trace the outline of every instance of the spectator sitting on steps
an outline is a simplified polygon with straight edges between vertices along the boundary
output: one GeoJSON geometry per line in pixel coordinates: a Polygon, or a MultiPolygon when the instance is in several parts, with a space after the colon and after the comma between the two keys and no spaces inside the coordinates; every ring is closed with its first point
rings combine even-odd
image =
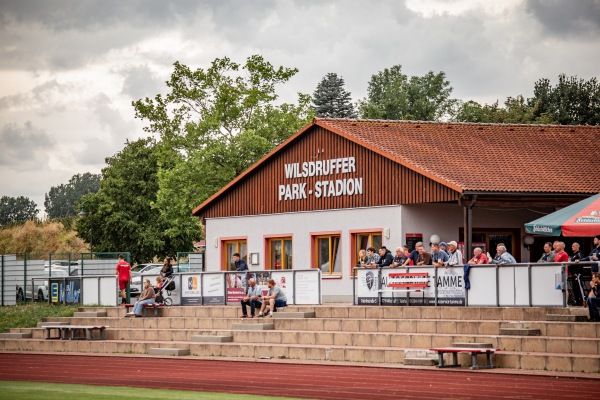
{"type": "Polygon", "coordinates": [[[259,317],[267,316],[272,317],[272,313],[276,311],[277,307],[283,307],[287,306],[287,300],[286,296],[280,288],[276,286],[276,282],[272,279],[267,280],[267,285],[269,289],[268,295],[263,297],[263,300],[259,314],[259,317]],[[264,312],[267,305],[268,302],[270,307],[271,312],[264,312]]]}
{"type": "Polygon", "coordinates": [[[146,304],[150,304],[154,303],[155,296],[155,292],[153,288],[149,279],[145,279],[144,282],[144,288],[138,300],[133,307],[133,311],[126,314],[126,316],[130,316],[141,317],[141,313],[144,305],[146,304]]]}

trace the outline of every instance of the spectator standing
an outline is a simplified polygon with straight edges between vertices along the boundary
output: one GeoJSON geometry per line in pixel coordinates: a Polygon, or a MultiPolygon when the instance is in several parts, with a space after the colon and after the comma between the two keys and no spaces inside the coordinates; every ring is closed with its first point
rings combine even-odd
{"type": "Polygon", "coordinates": [[[280,288],[276,286],[276,282],[272,279],[267,280],[267,285],[269,289],[268,295],[263,297],[263,300],[259,314],[259,317],[270,316],[272,317],[272,313],[276,311],[277,307],[283,307],[287,306],[287,299],[284,293],[280,288]],[[271,312],[264,313],[267,303],[269,303],[270,308],[271,312]]]}
{"type": "Polygon", "coordinates": [[[442,250],[448,254],[449,254],[448,246],[446,242],[440,242],[439,245],[440,250],[442,250]]]}
{"type": "Polygon", "coordinates": [[[126,304],[126,290],[131,281],[132,276],[131,272],[131,268],[130,264],[126,261],[123,254],[119,254],[118,259],[119,259],[118,263],[116,267],[115,274],[118,278],[118,283],[121,294],[122,299],[121,304],[126,304]]]}
{"type": "Polygon", "coordinates": [[[462,265],[463,263],[463,257],[462,252],[458,249],[456,241],[450,241],[449,243],[448,241],[449,254],[449,258],[447,264],[449,266],[455,266],[462,265]]]}
{"type": "Polygon", "coordinates": [[[431,247],[432,251],[431,255],[432,257],[432,264],[435,266],[440,266],[444,265],[448,262],[449,258],[448,254],[444,251],[445,250],[440,249],[440,245],[437,243],[432,243],[431,247]]]}
{"type": "Polygon", "coordinates": [[[160,273],[160,276],[164,279],[173,274],[173,269],[171,263],[171,259],[170,257],[166,257],[163,262],[163,266],[160,273]]]}
{"type": "MultiPolygon", "coordinates": [[[[581,259],[581,261],[597,262],[600,258],[600,235],[596,235],[593,240],[594,247],[591,252],[589,256],[581,259]]],[[[598,267],[597,263],[592,265],[592,272],[598,272],[598,267]]]]}
{"type": "Polygon", "coordinates": [[[237,271],[248,271],[248,267],[246,263],[241,257],[239,253],[234,253],[233,256],[234,264],[236,272],[237,271]]]}
{"type": "Polygon", "coordinates": [[[515,264],[516,262],[515,258],[509,253],[504,245],[501,244],[497,246],[497,253],[495,257],[494,258],[493,263],[497,264],[498,265],[511,264],[515,264]]]}
{"type": "Polygon", "coordinates": [[[432,259],[431,254],[427,252],[422,244],[418,248],[417,246],[417,250],[419,254],[416,265],[418,266],[427,265],[431,265],[432,259]]]}
{"type": "Polygon", "coordinates": [[[357,262],[356,267],[365,267],[365,262],[366,264],[367,260],[366,250],[362,249],[358,251],[358,258],[357,262]]]}
{"type": "Polygon", "coordinates": [[[575,242],[572,245],[572,256],[570,257],[570,261],[577,262],[579,262],[582,258],[583,257],[580,250],[580,246],[579,243],[575,242]]]}
{"type": "Polygon", "coordinates": [[[385,246],[381,246],[379,250],[379,259],[377,263],[377,266],[382,267],[389,267],[392,265],[393,261],[393,257],[391,253],[385,246]]]}
{"type": "Polygon", "coordinates": [[[132,312],[126,314],[126,316],[130,316],[141,317],[141,313],[144,305],[146,304],[150,304],[154,303],[155,296],[155,292],[153,288],[149,279],[145,279],[144,282],[144,288],[133,308],[132,312]]]}
{"type": "Polygon", "coordinates": [[[544,252],[538,262],[543,263],[554,262],[555,255],[555,251],[553,249],[553,244],[550,242],[546,242],[544,245],[544,252]]]}
{"type": "Polygon", "coordinates": [[[569,260],[568,254],[565,251],[565,243],[563,242],[557,242],[556,246],[555,247],[556,252],[554,257],[553,262],[568,262],[569,260]]]}
{"type": "Polygon", "coordinates": [[[379,262],[380,257],[378,253],[377,255],[377,250],[373,247],[369,247],[367,250],[367,261],[365,266],[368,267],[376,267],[379,262]]]}
{"type": "Polygon", "coordinates": [[[414,244],[416,245],[415,246],[414,250],[412,250],[408,256],[408,258],[403,265],[405,268],[408,264],[412,265],[416,265],[418,260],[419,254],[418,250],[417,249],[421,246],[423,246],[423,242],[418,242],[414,244]]]}
{"type": "Polygon", "coordinates": [[[473,265],[488,264],[490,263],[487,257],[487,256],[480,247],[476,247],[474,250],[474,254],[473,259],[469,260],[468,264],[473,265]]]}
{"type": "Polygon", "coordinates": [[[581,274],[583,271],[582,266],[578,264],[583,257],[581,253],[579,243],[575,242],[572,245],[572,255],[570,258],[571,264],[568,265],[568,273],[572,288],[576,307],[577,306],[583,306],[583,300],[585,296],[582,292],[580,285],[581,274]]]}
{"type": "Polygon", "coordinates": [[[395,253],[391,267],[399,267],[404,265],[404,264],[408,259],[408,255],[403,251],[405,250],[401,247],[397,247],[395,253]]]}

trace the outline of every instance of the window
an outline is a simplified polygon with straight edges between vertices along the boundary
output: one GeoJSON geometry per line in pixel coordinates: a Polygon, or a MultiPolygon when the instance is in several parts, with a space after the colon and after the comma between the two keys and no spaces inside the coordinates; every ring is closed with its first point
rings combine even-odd
{"type": "Polygon", "coordinates": [[[232,240],[222,241],[223,245],[222,247],[224,252],[223,257],[223,270],[234,271],[235,269],[235,265],[233,259],[233,253],[239,253],[241,257],[244,261],[248,262],[247,257],[247,243],[245,239],[242,240],[232,240]]]}
{"type": "Polygon", "coordinates": [[[324,276],[341,275],[341,262],[340,235],[332,235],[328,236],[314,236],[315,258],[315,267],[320,268],[324,276]]]}
{"type": "Polygon", "coordinates": [[[267,240],[267,249],[268,253],[267,258],[267,264],[265,269],[272,269],[276,270],[285,269],[293,269],[292,258],[292,237],[286,237],[284,238],[272,238],[267,240]]]}
{"type": "Polygon", "coordinates": [[[359,257],[359,251],[368,249],[369,247],[373,247],[378,250],[382,245],[382,235],[381,230],[377,230],[372,232],[351,232],[353,238],[352,243],[353,247],[351,251],[353,258],[350,263],[350,269],[354,268],[359,257]]]}

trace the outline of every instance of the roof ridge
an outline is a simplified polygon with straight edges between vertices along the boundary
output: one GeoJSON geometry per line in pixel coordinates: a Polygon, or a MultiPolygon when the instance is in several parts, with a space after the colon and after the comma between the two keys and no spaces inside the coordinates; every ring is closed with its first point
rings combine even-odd
{"type": "Polygon", "coordinates": [[[576,128],[598,128],[598,125],[564,125],[560,124],[514,123],[495,123],[473,122],[447,121],[436,121],[414,120],[361,119],[362,118],[329,118],[315,117],[314,122],[325,122],[329,121],[338,122],[348,122],[371,123],[414,124],[446,125],[471,126],[482,126],[505,127],[515,126],[518,127],[549,127],[563,129],[576,128]]]}

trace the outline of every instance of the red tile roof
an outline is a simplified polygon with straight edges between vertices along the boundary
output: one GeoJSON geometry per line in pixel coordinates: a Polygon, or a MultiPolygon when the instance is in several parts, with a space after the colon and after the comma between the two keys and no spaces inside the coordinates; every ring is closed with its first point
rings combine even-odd
{"type": "Polygon", "coordinates": [[[416,121],[371,120],[316,118],[193,210],[193,215],[197,215],[217,198],[266,162],[295,139],[304,134],[314,125],[320,126],[376,152],[459,192],[524,193],[540,193],[595,194],[600,192],[600,181],[597,175],[600,165],[600,126],[455,123],[416,121]]]}
{"type": "Polygon", "coordinates": [[[315,119],[316,124],[350,139],[429,177],[460,191],[563,193],[600,193],[600,182],[597,176],[600,165],[600,126],[580,126],[505,124],[485,124],[344,119],[315,119]]]}

